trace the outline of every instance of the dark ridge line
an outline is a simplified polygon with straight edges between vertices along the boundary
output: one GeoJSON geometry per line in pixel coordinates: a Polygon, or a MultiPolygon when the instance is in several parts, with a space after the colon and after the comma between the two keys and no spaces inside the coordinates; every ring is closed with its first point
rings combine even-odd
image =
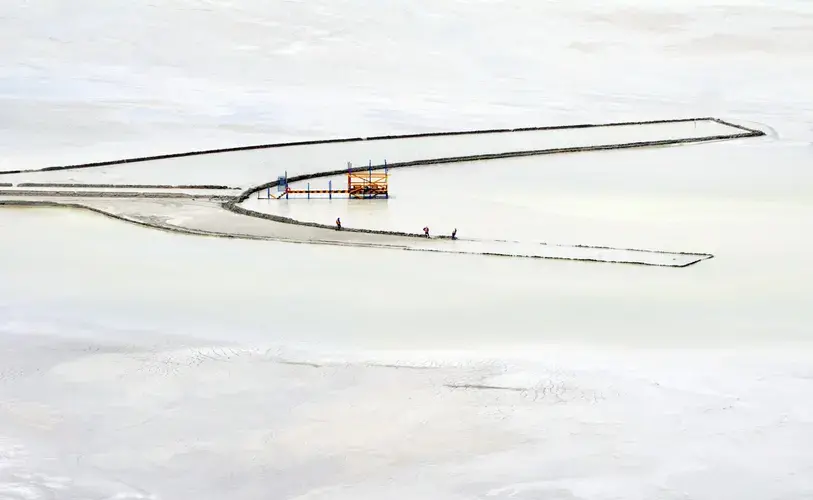
{"type": "Polygon", "coordinates": [[[275,362],[281,364],[299,366],[306,366],[316,368],[336,367],[347,366],[352,366],[356,365],[363,366],[367,368],[375,368],[413,370],[436,370],[441,367],[429,366],[405,365],[358,362],[339,362],[341,363],[331,362],[319,363],[308,361],[301,361],[282,359],[274,359],[275,362]]]}
{"type": "Polygon", "coordinates": [[[13,184],[11,183],[0,183],[0,187],[13,187],[13,184]]]}
{"type": "MultiPolygon", "coordinates": [[[[639,252],[674,255],[694,256],[703,257],[707,259],[714,255],[703,252],[677,251],[668,251],[643,248],[626,248],[595,245],[573,244],[560,244],[544,242],[523,242],[515,240],[491,240],[471,239],[457,238],[463,241],[479,241],[524,244],[536,244],[553,247],[562,248],[582,248],[602,250],[618,250],[632,252],[639,252]]],[[[447,236],[439,236],[435,238],[451,239],[447,236]]]]}
{"type": "Polygon", "coordinates": [[[314,368],[323,368],[323,365],[315,363],[303,361],[276,360],[275,360],[278,364],[298,366],[306,366],[314,368]]]}
{"type": "Polygon", "coordinates": [[[462,131],[433,132],[395,135],[386,135],[366,137],[341,138],[274,143],[182,152],[86,163],[81,164],[54,166],[37,169],[21,169],[0,171],[0,175],[76,169],[176,158],[232,152],[309,145],[385,140],[465,135],[488,134],[534,131],[578,129],[656,124],[677,123],[696,121],[712,121],[746,131],[752,136],[766,135],[762,131],[727,122],[713,117],[697,117],[695,118],[665,119],[655,120],[583,124],[493,129],[485,129],[462,131]]]}
{"type": "Polygon", "coordinates": [[[766,134],[764,131],[742,125],[737,124],[724,120],[717,118],[710,118],[711,120],[716,122],[720,124],[743,130],[755,137],[758,136],[765,136],[766,134]]]}
{"type": "Polygon", "coordinates": [[[377,363],[360,363],[364,366],[370,368],[378,368],[411,370],[436,370],[442,368],[439,366],[429,366],[407,365],[377,363]]]}
{"type": "Polygon", "coordinates": [[[530,390],[526,388],[498,386],[479,384],[444,384],[444,387],[455,389],[463,389],[486,390],[501,390],[515,392],[525,392],[530,390]]]}
{"type": "Polygon", "coordinates": [[[587,262],[601,264],[618,264],[670,268],[684,268],[706,259],[700,259],[683,264],[659,264],[631,261],[597,259],[531,255],[517,255],[482,252],[465,252],[420,248],[415,248],[407,246],[382,244],[348,243],[326,240],[301,240],[278,237],[259,236],[236,233],[225,233],[154,223],[136,219],[116,214],[100,209],[76,203],[68,203],[40,200],[0,200],[0,206],[9,206],[29,208],[69,208],[85,210],[117,220],[148,228],[156,229],[171,233],[232,239],[238,239],[260,241],[272,241],[301,244],[318,244],[322,245],[364,248],[372,248],[448,254],[453,255],[476,256],[494,256],[498,257],[579,262],[587,262]]]}
{"type": "MultiPolygon", "coordinates": [[[[646,266],[655,267],[678,268],[684,268],[712,258],[712,255],[699,257],[684,264],[656,264],[632,261],[615,260],[611,260],[591,258],[582,258],[547,256],[531,255],[522,255],[518,254],[514,255],[489,252],[445,252],[441,250],[427,249],[425,251],[430,251],[444,253],[453,253],[463,255],[477,255],[482,256],[505,257],[536,259],[557,260],[581,262],[609,263],[616,264],[625,264],[646,266]]],[[[419,251],[424,249],[415,249],[419,251]]]]}
{"type": "MultiPolygon", "coordinates": [[[[238,190],[238,187],[231,187],[223,185],[173,185],[151,184],[107,184],[85,183],[47,183],[28,182],[24,183],[18,183],[16,187],[33,187],[56,188],[116,188],[123,189],[127,188],[132,189],[195,189],[218,190],[238,190]]],[[[11,183],[7,185],[11,188],[11,183]]],[[[0,186],[6,186],[0,183],[0,186]]]]}
{"type": "Polygon", "coordinates": [[[25,190],[8,190],[4,191],[0,191],[0,196],[29,196],[95,198],[141,198],[164,199],[206,199],[220,201],[226,201],[231,200],[235,197],[226,195],[212,195],[183,193],[161,192],[127,192],[115,191],[111,192],[97,191],[47,191],[25,190]]]}

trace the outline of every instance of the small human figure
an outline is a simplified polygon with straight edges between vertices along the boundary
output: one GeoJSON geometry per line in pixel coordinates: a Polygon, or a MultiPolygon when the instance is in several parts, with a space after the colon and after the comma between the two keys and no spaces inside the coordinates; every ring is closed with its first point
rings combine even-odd
{"type": "Polygon", "coordinates": [[[337,218],[336,221],[336,226],[337,230],[341,230],[342,229],[341,222],[340,218],[337,218]]]}
{"type": "Polygon", "coordinates": [[[451,235],[451,239],[454,240],[456,240],[457,228],[455,228],[452,233],[451,235]]]}
{"type": "Polygon", "coordinates": [[[423,229],[424,233],[426,237],[429,237],[429,230],[428,226],[425,226],[423,229]]]}

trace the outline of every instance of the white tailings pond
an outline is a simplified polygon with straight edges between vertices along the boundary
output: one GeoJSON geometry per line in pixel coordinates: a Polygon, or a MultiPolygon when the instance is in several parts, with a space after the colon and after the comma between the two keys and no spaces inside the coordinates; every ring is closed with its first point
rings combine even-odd
{"type": "Polygon", "coordinates": [[[289,176],[379,162],[728,133],[715,122],[306,145],[0,177],[0,201],[63,203],[94,209],[0,206],[0,499],[253,500],[797,500],[813,494],[813,358],[813,272],[810,230],[813,226],[813,2],[807,0],[714,2],[437,0],[398,2],[314,0],[175,0],[139,2],[3,0],[0,4],[0,170],[27,169],[248,144],[437,131],[710,116],[765,130],[766,137],[698,144],[468,162],[393,170],[388,201],[244,199],[241,208],[328,226],[340,215],[346,227],[442,235],[457,227],[462,241],[450,242],[321,229],[234,214],[210,199],[222,191],[122,186],[215,184],[244,189],[289,176]],[[381,249],[408,245],[466,246],[492,240],[709,253],[715,257],[681,269],[381,249]],[[27,182],[98,185],[27,189],[27,182]]]}

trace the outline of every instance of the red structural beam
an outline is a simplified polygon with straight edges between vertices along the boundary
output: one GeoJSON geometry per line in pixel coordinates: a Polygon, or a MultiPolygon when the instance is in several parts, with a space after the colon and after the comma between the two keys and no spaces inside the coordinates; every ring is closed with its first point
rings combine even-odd
{"type": "Polygon", "coordinates": [[[288,189],[290,190],[285,191],[290,194],[328,194],[332,193],[341,194],[346,194],[350,192],[347,190],[294,190],[288,189]]]}

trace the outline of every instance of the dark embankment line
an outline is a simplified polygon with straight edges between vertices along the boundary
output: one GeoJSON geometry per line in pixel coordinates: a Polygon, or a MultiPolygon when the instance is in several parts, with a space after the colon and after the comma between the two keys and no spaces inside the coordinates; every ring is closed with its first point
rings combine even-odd
{"type": "Polygon", "coordinates": [[[755,136],[764,135],[764,132],[729,123],[713,117],[698,117],[694,118],[670,119],[623,122],[599,123],[513,128],[486,129],[463,131],[434,132],[398,135],[386,135],[367,137],[339,138],[264,144],[204,150],[197,150],[175,153],[138,157],[70,165],[54,166],[37,169],[23,169],[0,171],[0,175],[51,171],[87,168],[194,156],[263,149],[267,149],[297,146],[368,141],[452,136],[535,131],[579,129],[677,123],[697,121],[713,121],[736,128],[748,131],[748,136],[755,136]]]}
{"type": "Polygon", "coordinates": [[[743,130],[749,133],[749,135],[754,137],[759,136],[766,136],[765,132],[757,129],[752,128],[737,124],[717,118],[711,118],[711,121],[713,121],[723,125],[743,130]]]}
{"type": "MultiPolygon", "coordinates": [[[[742,133],[637,142],[547,149],[484,154],[390,163],[386,165],[389,169],[500,159],[558,154],[654,147],[738,139],[763,135],[748,131],[742,133]]],[[[224,203],[223,208],[242,215],[256,217],[283,223],[335,230],[335,227],[331,225],[308,222],[247,209],[238,205],[256,192],[277,186],[279,181],[275,180],[248,189],[237,197],[224,203]]],[[[425,238],[424,234],[360,228],[343,228],[342,231],[406,237],[425,238]]],[[[289,183],[344,174],[347,168],[288,177],[289,183]]],[[[352,167],[351,171],[367,171],[369,166],[352,167]]],[[[585,248],[611,249],[607,247],[585,246],[585,248]]],[[[684,251],[683,254],[698,255],[709,255],[684,251]]],[[[385,165],[374,165],[373,168],[383,168],[385,165]]],[[[678,254],[682,252],[671,252],[663,251],[663,253],[678,254]]],[[[450,236],[435,236],[441,240],[450,236]]],[[[635,249],[617,249],[633,251],[635,249]]],[[[638,251],[655,252],[647,250],[638,251]]]]}
{"type": "Polygon", "coordinates": [[[13,187],[13,184],[11,183],[0,183],[0,187],[13,187]]]}
{"type": "Polygon", "coordinates": [[[0,197],[4,196],[55,197],[90,198],[142,198],[165,199],[207,199],[219,201],[227,201],[233,199],[233,196],[164,192],[130,192],[114,191],[110,192],[100,191],[50,191],[28,190],[5,190],[0,192],[0,197]]]}
{"type": "MultiPolygon", "coordinates": [[[[221,185],[171,185],[149,184],[105,184],[83,183],[45,183],[27,182],[17,184],[17,187],[57,188],[105,188],[128,189],[183,189],[206,190],[236,190],[241,188],[221,185]]],[[[0,186],[5,186],[1,183],[0,186]]]]}
{"type": "Polygon", "coordinates": [[[492,385],[476,384],[444,384],[444,388],[445,387],[452,389],[459,389],[482,390],[496,390],[516,392],[530,392],[531,390],[526,388],[516,387],[496,386],[492,385]]]}
{"type": "Polygon", "coordinates": [[[595,259],[532,255],[517,255],[486,252],[465,252],[420,248],[391,244],[367,244],[359,242],[345,242],[326,240],[302,240],[276,237],[260,236],[235,233],[226,233],[195,229],[145,221],[123,216],[81,204],[39,200],[0,200],[0,206],[6,206],[24,208],[69,208],[85,210],[121,221],[152,229],[156,229],[172,233],[233,239],[240,239],[260,241],[273,241],[302,244],[315,244],[333,246],[386,249],[474,256],[490,256],[514,258],[598,263],[603,264],[621,264],[654,267],[662,267],[681,268],[689,266],[706,259],[702,258],[683,264],[660,264],[632,261],[595,259]]]}
{"type": "MultiPolygon", "coordinates": [[[[593,245],[573,244],[568,245],[539,242],[538,244],[547,246],[563,248],[582,248],[600,250],[616,250],[632,252],[640,252],[660,254],[695,256],[704,259],[708,259],[713,258],[713,254],[701,252],[675,251],[669,251],[650,249],[613,247],[593,245]]],[[[502,243],[511,243],[522,244],[523,242],[507,240],[490,240],[490,241],[502,243]]],[[[470,241],[479,241],[477,240],[467,240],[470,241]]],[[[458,238],[464,241],[466,239],[458,238]]]]}

